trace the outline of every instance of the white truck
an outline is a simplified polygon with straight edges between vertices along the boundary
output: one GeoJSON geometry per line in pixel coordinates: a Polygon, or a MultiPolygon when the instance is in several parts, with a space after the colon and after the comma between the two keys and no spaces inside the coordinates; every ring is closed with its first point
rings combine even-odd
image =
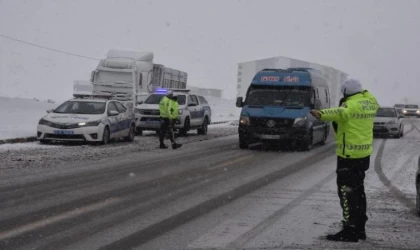
{"type": "Polygon", "coordinates": [[[132,101],[133,107],[143,102],[149,94],[153,92],[156,88],[181,89],[186,89],[187,81],[187,73],[166,67],[160,64],[154,64],[153,60],[154,56],[152,52],[140,52],[117,50],[112,49],[108,51],[106,58],[100,61],[96,69],[92,72],[90,82],[93,84],[93,93],[110,93],[114,95],[114,99],[121,101],[132,101]]]}

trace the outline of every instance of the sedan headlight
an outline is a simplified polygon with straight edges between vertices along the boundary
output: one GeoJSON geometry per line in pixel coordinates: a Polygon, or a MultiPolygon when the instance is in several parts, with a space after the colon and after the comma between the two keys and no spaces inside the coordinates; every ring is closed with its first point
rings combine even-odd
{"type": "Polygon", "coordinates": [[[407,113],[407,110],[405,109],[404,108],[402,112],[404,113],[407,113]]]}
{"type": "Polygon", "coordinates": [[[245,125],[250,125],[250,121],[249,117],[241,115],[240,118],[240,124],[245,125]]]}
{"type": "Polygon", "coordinates": [[[86,123],[84,122],[77,124],[81,127],[94,127],[98,126],[101,122],[103,120],[97,120],[99,121],[86,122],[86,123]]]}
{"type": "Polygon", "coordinates": [[[417,110],[416,113],[420,113],[420,110],[417,110]]]}
{"type": "Polygon", "coordinates": [[[306,124],[307,117],[299,117],[301,118],[296,118],[294,121],[293,127],[294,126],[299,126],[297,127],[305,126],[306,124]]]}
{"type": "Polygon", "coordinates": [[[39,125],[51,126],[53,123],[42,118],[41,120],[40,118],[39,125]]]}

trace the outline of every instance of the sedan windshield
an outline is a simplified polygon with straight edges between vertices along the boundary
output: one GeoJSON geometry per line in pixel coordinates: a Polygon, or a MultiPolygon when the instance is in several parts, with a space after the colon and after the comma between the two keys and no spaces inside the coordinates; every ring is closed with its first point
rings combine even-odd
{"type": "Polygon", "coordinates": [[[54,113],[78,114],[103,114],[105,111],[106,103],[104,102],[96,102],[74,101],[67,101],[54,110],[54,113]]]}
{"type": "Polygon", "coordinates": [[[376,116],[379,117],[397,117],[397,114],[394,108],[380,108],[377,112],[376,116]]]}

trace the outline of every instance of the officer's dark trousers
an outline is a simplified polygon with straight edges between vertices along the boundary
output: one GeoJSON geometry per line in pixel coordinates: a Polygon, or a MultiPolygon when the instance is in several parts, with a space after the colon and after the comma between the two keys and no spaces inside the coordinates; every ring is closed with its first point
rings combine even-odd
{"type": "Polygon", "coordinates": [[[366,197],[364,187],[365,171],[368,170],[370,163],[370,156],[358,159],[349,159],[338,157],[337,162],[337,176],[338,194],[340,199],[340,203],[343,211],[344,225],[348,226],[352,226],[356,228],[356,231],[365,231],[365,224],[368,218],[366,214],[366,197]]]}
{"type": "Polygon", "coordinates": [[[168,134],[172,143],[174,143],[174,137],[173,126],[169,118],[161,118],[161,122],[159,138],[161,144],[163,144],[166,136],[168,134]]]}

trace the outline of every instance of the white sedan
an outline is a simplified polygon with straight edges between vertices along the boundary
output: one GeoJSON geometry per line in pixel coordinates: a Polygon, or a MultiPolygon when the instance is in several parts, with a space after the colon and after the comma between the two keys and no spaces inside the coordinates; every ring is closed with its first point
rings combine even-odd
{"type": "Polygon", "coordinates": [[[135,134],[135,125],[134,114],[130,112],[123,104],[115,100],[99,99],[81,99],[78,98],[67,101],[55,109],[47,112],[49,113],[40,120],[37,129],[37,138],[42,143],[47,143],[51,141],[65,141],[98,142],[106,144],[112,139],[123,138],[128,141],[133,141],[135,134]]]}

